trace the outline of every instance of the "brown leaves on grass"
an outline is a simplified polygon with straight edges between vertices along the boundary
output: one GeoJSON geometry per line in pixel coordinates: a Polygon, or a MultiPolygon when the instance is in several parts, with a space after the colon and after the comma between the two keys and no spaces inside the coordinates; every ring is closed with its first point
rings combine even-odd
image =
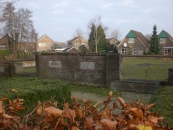
{"type": "Polygon", "coordinates": [[[164,119],[155,113],[151,113],[149,110],[154,104],[145,105],[138,101],[134,102],[125,102],[121,97],[117,97],[118,103],[119,101],[120,106],[117,105],[117,102],[111,102],[113,97],[113,92],[111,91],[105,101],[104,100],[101,107],[99,102],[92,106],[92,100],[83,99],[83,103],[79,103],[77,97],[73,97],[73,101],[72,105],[67,102],[63,104],[63,109],[58,108],[58,104],[56,101],[50,102],[43,102],[45,103],[38,102],[38,105],[32,112],[25,116],[21,117],[18,114],[19,110],[24,110],[23,104],[25,100],[17,98],[14,100],[10,100],[8,98],[0,98],[0,128],[10,129],[33,130],[49,129],[56,130],[65,130],[63,129],[75,130],[132,130],[148,129],[159,130],[172,130],[166,127],[160,127],[158,124],[164,119]],[[123,111],[119,114],[115,114],[114,110],[120,109],[123,111]],[[9,102],[5,108],[3,101],[9,100],[9,102]]]}

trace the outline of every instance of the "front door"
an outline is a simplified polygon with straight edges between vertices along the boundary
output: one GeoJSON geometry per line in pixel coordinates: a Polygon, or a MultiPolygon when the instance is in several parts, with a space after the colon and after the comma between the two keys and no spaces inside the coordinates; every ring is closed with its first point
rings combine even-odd
{"type": "Polygon", "coordinates": [[[143,51],[140,47],[139,51],[139,55],[143,55],[143,51]]]}

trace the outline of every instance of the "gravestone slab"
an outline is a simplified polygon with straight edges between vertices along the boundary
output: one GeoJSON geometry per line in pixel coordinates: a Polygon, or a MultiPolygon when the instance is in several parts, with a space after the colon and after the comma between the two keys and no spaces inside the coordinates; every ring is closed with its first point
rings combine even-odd
{"type": "Polygon", "coordinates": [[[95,62],[81,62],[80,65],[80,69],[87,69],[94,70],[95,68],[95,62]]]}
{"type": "Polygon", "coordinates": [[[61,70],[61,61],[49,61],[49,67],[54,68],[60,68],[61,70]]]}
{"type": "Polygon", "coordinates": [[[0,66],[0,72],[4,72],[4,67],[0,66]]]}

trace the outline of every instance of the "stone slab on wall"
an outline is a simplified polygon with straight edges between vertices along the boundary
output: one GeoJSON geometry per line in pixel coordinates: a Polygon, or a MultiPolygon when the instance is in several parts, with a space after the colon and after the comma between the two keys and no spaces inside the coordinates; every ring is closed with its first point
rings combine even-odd
{"type": "Polygon", "coordinates": [[[37,54],[36,57],[36,63],[37,73],[38,77],[42,78],[57,79],[63,80],[71,83],[82,84],[100,86],[107,86],[110,84],[111,80],[119,79],[120,77],[121,76],[116,76],[120,71],[120,67],[117,67],[119,64],[117,60],[119,60],[119,54],[111,54],[107,55],[103,54],[90,54],[86,55],[78,54],[37,54]]]}

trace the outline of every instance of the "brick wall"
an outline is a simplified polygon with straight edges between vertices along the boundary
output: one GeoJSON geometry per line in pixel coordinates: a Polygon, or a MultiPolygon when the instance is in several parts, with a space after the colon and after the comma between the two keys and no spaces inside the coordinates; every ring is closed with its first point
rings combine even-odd
{"type": "Polygon", "coordinates": [[[173,86],[173,68],[169,68],[168,73],[168,85],[173,86]]]}
{"type": "Polygon", "coordinates": [[[13,77],[16,75],[14,74],[22,73],[23,71],[23,67],[35,67],[35,59],[32,59],[28,60],[0,60],[0,78],[5,77],[13,77]]]}
{"type": "Polygon", "coordinates": [[[61,53],[53,54],[49,53],[43,54],[44,53],[40,54],[36,54],[36,63],[37,73],[38,77],[42,78],[57,79],[63,80],[67,82],[79,84],[91,85],[100,86],[109,86],[111,82],[112,81],[121,79],[121,55],[117,54],[86,54],[88,55],[80,54],[73,54],[61,53]]]}
{"type": "Polygon", "coordinates": [[[0,61],[0,78],[5,77],[12,77],[12,75],[14,74],[14,70],[13,72],[14,68],[12,67],[12,63],[9,61],[0,61]]]}

